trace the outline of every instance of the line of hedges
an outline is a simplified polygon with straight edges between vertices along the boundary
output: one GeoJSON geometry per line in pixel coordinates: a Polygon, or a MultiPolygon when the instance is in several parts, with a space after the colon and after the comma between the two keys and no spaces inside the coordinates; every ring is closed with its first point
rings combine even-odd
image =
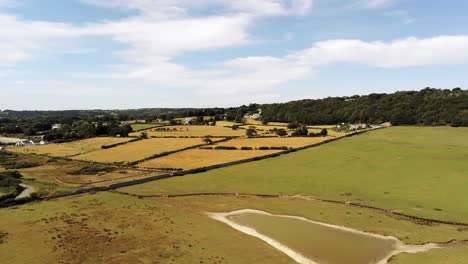
{"type": "MultiPolygon", "coordinates": [[[[372,130],[366,130],[347,135],[343,137],[329,139],[322,142],[317,143],[310,145],[292,149],[290,149],[280,152],[266,155],[258,157],[252,158],[236,161],[205,167],[171,173],[140,179],[108,185],[109,186],[96,187],[85,189],[77,190],[71,193],[67,193],[54,195],[46,197],[39,199],[47,200],[60,198],[64,197],[77,195],[87,193],[93,193],[103,191],[108,191],[131,186],[164,179],[175,177],[181,177],[187,175],[199,173],[207,171],[231,166],[274,157],[278,157],[278,156],[318,146],[345,138],[366,133],[372,130]]],[[[375,130],[383,128],[372,129],[375,130]]]]}
{"type": "Polygon", "coordinates": [[[211,150],[247,150],[284,150],[293,149],[286,146],[275,146],[271,147],[263,146],[256,148],[247,146],[243,146],[239,148],[234,146],[217,146],[213,147],[200,147],[200,149],[211,150]]]}
{"type": "Polygon", "coordinates": [[[130,140],[131,141],[117,143],[108,145],[105,145],[101,146],[101,149],[108,149],[113,148],[118,146],[123,145],[130,143],[135,142],[142,140],[141,138],[137,138],[130,140]]]}
{"type": "Polygon", "coordinates": [[[141,160],[135,161],[128,164],[131,165],[136,165],[143,162],[154,159],[166,156],[180,152],[188,150],[193,149],[199,148],[204,146],[213,144],[218,143],[226,142],[230,140],[232,140],[232,138],[224,138],[226,139],[222,140],[208,144],[205,143],[187,147],[182,149],[171,151],[161,153],[145,158],[141,160]]]}

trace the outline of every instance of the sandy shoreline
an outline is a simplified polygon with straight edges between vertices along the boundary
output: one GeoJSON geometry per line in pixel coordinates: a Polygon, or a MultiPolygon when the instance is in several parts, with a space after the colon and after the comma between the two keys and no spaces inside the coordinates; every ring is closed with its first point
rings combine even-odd
{"type": "Polygon", "coordinates": [[[273,239],[265,235],[258,233],[255,229],[237,224],[230,220],[228,217],[245,213],[251,213],[302,220],[315,224],[353,233],[377,238],[387,240],[395,241],[395,248],[382,259],[374,264],[386,264],[391,257],[401,253],[418,253],[441,247],[442,246],[432,243],[421,245],[407,245],[395,237],[391,236],[385,236],[366,232],[351,228],[314,221],[303,217],[284,215],[277,215],[262,211],[251,209],[244,209],[225,213],[208,213],[208,216],[214,219],[224,223],[241,232],[259,238],[290,257],[300,264],[321,264],[317,261],[304,256],[300,253],[273,239]]]}

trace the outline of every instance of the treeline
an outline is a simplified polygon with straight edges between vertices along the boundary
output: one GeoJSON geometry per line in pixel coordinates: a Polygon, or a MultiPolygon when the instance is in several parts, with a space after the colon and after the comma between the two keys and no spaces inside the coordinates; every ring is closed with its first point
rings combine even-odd
{"type": "Polygon", "coordinates": [[[314,100],[302,100],[279,104],[262,105],[262,119],[266,122],[296,122],[311,125],[319,125],[345,123],[369,123],[376,124],[390,122],[394,125],[435,125],[468,126],[468,91],[457,88],[451,90],[427,88],[420,91],[406,91],[389,94],[372,94],[364,96],[336,97],[314,100]]]}
{"type": "Polygon", "coordinates": [[[111,122],[105,123],[99,122],[96,124],[81,120],[73,122],[71,125],[65,124],[57,129],[52,129],[44,132],[43,139],[46,140],[51,141],[72,140],[89,138],[97,136],[113,136],[128,137],[129,133],[133,132],[132,126],[128,124],[122,125],[116,122],[111,122]]]}

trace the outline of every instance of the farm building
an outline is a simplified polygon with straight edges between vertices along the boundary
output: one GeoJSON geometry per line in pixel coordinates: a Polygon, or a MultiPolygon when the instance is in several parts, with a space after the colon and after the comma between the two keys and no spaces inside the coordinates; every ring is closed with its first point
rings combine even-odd
{"type": "Polygon", "coordinates": [[[52,127],[52,129],[59,129],[63,126],[60,124],[53,124],[52,127]]]}
{"type": "Polygon", "coordinates": [[[192,123],[193,119],[192,117],[187,117],[189,118],[185,118],[184,121],[184,125],[188,125],[192,123]]]}
{"type": "Polygon", "coordinates": [[[35,142],[32,140],[24,140],[16,142],[15,146],[19,147],[24,146],[31,146],[40,145],[44,145],[48,144],[48,141],[45,141],[43,140],[39,142],[35,142]]]}

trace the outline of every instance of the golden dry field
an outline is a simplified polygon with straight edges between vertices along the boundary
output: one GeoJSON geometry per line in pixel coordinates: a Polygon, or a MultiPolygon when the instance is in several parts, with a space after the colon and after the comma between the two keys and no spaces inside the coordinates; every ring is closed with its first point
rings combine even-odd
{"type": "MultiPolygon", "coordinates": [[[[171,130],[169,131],[158,131],[157,129],[153,129],[147,130],[148,136],[157,137],[173,136],[180,137],[192,136],[193,137],[214,136],[221,137],[236,136],[240,136],[245,135],[245,130],[233,130],[230,128],[219,126],[198,126],[194,125],[186,126],[180,125],[182,126],[168,126],[163,128],[171,130]]],[[[131,133],[130,136],[138,136],[141,134],[137,132],[135,133],[131,133]]]]}
{"type": "Polygon", "coordinates": [[[240,150],[215,150],[193,149],[150,160],[139,164],[139,167],[154,168],[176,168],[191,169],[214,165],[219,164],[261,156],[279,152],[275,150],[267,150],[263,151],[259,150],[246,151],[240,150]]]}
{"type": "Polygon", "coordinates": [[[155,175],[159,173],[136,169],[116,168],[108,172],[103,172],[92,175],[77,173],[85,164],[78,162],[68,162],[66,163],[60,163],[48,164],[41,166],[32,168],[20,169],[20,173],[26,178],[31,179],[35,179],[40,181],[47,182],[73,187],[81,187],[102,186],[116,183],[124,181],[128,181],[155,175]]]}
{"type": "Polygon", "coordinates": [[[192,146],[199,145],[204,143],[201,138],[153,138],[130,143],[112,148],[98,150],[74,157],[74,159],[108,163],[119,162],[132,162],[144,159],[154,155],[186,148],[192,146]]]}
{"type": "Polygon", "coordinates": [[[244,147],[250,147],[254,148],[265,147],[282,147],[284,146],[290,148],[296,148],[322,142],[331,138],[332,137],[294,137],[284,138],[276,137],[274,138],[241,138],[233,139],[229,141],[216,144],[216,146],[231,146],[239,148],[244,147]]]}
{"type": "Polygon", "coordinates": [[[52,156],[65,157],[72,156],[89,152],[101,149],[101,146],[127,142],[133,139],[131,138],[105,137],[97,137],[71,142],[58,144],[40,145],[36,146],[18,147],[13,147],[9,148],[10,151],[18,153],[40,154],[44,154],[52,156]]]}

